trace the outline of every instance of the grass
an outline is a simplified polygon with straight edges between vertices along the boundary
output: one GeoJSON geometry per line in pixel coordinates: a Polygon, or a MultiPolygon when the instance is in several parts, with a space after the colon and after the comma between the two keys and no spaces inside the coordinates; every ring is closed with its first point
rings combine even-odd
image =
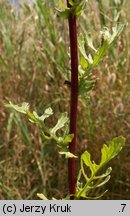
{"type": "MultiPolygon", "coordinates": [[[[69,107],[69,87],[63,82],[70,79],[68,71],[70,71],[68,51],[69,51],[67,22],[62,20],[55,12],[54,5],[54,1],[52,0],[49,7],[46,0],[43,7],[39,0],[36,8],[24,6],[21,14],[16,16],[8,4],[4,1],[0,1],[0,102],[0,175],[0,199],[37,199],[36,194],[38,192],[43,193],[49,197],[55,196],[60,199],[67,190],[67,170],[66,161],[61,157],[60,159],[53,142],[48,145],[41,140],[38,134],[38,128],[31,125],[26,126],[26,120],[24,120],[18,115],[8,112],[3,105],[10,100],[17,104],[25,100],[30,103],[32,108],[37,110],[40,115],[46,107],[51,106],[57,115],[61,112],[68,111],[69,107]]],[[[122,135],[126,137],[126,146],[117,160],[112,162],[113,166],[113,171],[112,178],[108,186],[109,192],[105,195],[104,199],[130,199],[130,167],[129,163],[130,147],[130,98],[129,94],[130,88],[129,75],[130,58],[129,26],[120,38],[116,45],[112,47],[105,59],[94,72],[97,79],[96,87],[93,90],[87,103],[87,110],[83,101],[79,99],[78,118],[78,127],[80,130],[78,137],[79,155],[87,148],[92,152],[94,158],[98,161],[98,155],[101,145],[115,136],[122,135]]],[[[109,5],[103,4],[99,1],[91,0],[79,23],[83,23],[78,27],[78,31],[91,32],[95,37],[95,44],[97,43],[98,33],[104,24],[111,27],[112,21],[117,22],[114,19],[115,10],[122,13],[119,22],[129,22],[130,18],[129,14],[130,4],[128,0],[121,8],[117,8],[112,4],[114,1],[109,5]]],[[[50,124],[56,120],[52,118],[50,124]]]]}

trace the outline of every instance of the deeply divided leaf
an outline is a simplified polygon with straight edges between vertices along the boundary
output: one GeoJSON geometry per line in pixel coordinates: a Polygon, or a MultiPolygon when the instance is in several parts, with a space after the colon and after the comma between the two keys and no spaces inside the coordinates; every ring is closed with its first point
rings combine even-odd
{"type": "Polygon", "coordinates": [[[103,170],[105,165],[116,156],[118,155],[125,143],[125,138],[121,136],[114,138],[113,140],[108,143],[108,145],[104,144],[101,150],[101,159],[99,164],[97,164],[93,161],[91,160],[91,156],[89,152],[87,151],[84,152],[81,157],[81,168],[77,182],[77,192],[75,196],[79,199],[80,197],[88,199],[90,192],[96,188],[100,187],[104,185],[108,182],[110,178],[110,174],[112,170],[112,168],[111,167],[107,168],[107,170],[103,172],[102,170],[103,170]],[[89,177],[87,173],[86,175],[85,167],[88,167],[90,171],[89,177]],[[86,183],[82,184],[81,181],[82,177],[85,179],[86,183]]]}
{"type": "Polygon", "coordinates": [[[15,105],[11,102],[7,105],[6,105],[7,107],[13,109],[13,110],[23,114],[26,114],[28,117],[30,122],[31,122],[38,125],[40,129],[40,133],[43,139],[46,140],[53,140],[57,142],[57,145],[59,149],[59,153],[62,154],[64,154],[66,158],[69,158],[76,157],[76,156],[69,152],[68,145],[72,140],[73,138],[73,134],[69,134],[69,119],[67,115],[67,113],[62,113],[57,122],[53,127],[48,127],[45,123],[45,119],[50,117],[53,113],[53,111],[51,108],[47,108],[41,116],[38,115],[36,111],[31,112],[29,109],[29,104],[24,102],[20,105],[15,105]],[[60,134],[62,133],[62,135],[59,135],[57,134],[58,130],[60,130],[60,134]]]}
{"type": "Polygon", "coordinates": [[[125,138],[121,136],[114,138],[109,144],[109,145],[104,144],[101,151],[102,155],[101,154],[101,159],[100,166],[104,165],[105,164],[115,157],[122,149],[122,146],[123,148],[125,142],[125,138]]]}
{"type": "Polygon", "coordinates": [[[25,102],[20,105],[15,105],[11,102],[8,102],[10,103],[5,106],[21,113],[26,114],[29,110],[29,104],[25,102]]]}
{"type": "Polygon", "coordinates": [[[49,131],[53,134],[57,134],[56,133],[59,129],[63,128],[68,121],[67,113],[62,113],[64,114],[61,114],[60,119],[59,117],[57,124],[49,131]]]}
{"type": "Polygon", "coordinates": [[[88,98],[87,95],[90,90],[92,90],[94,85],[93,84],[95,84],[96,80],[93,76],[93,70],[105,56],[108,50],[113,44],[123,31],[125,27],[125,25],[124,24],[120,24],[113,27],[111,33],[107,27],[105,27],[102,32],[101,30],[101,35],[102,41],[99,47],[95,48],[93,43],[93,39],[89,34],[84,37],[83,34],[80,34],[78,40],[80,55],[79,78],[79,94],[83,99],[88,98]],[[92,84],[93,85],[90,85],[90,80],[92,84]]]}
{"type": "Polygon", "coordinates": [[[45,119],[49,117],[53,114],[53,112],[51,108],[49,108],[45,110],[43,115],[42,116],[38,116],[38,115],[34,110],[33,114],[36,120],[37,119],[39,121],[44,122],[45,119]]]}

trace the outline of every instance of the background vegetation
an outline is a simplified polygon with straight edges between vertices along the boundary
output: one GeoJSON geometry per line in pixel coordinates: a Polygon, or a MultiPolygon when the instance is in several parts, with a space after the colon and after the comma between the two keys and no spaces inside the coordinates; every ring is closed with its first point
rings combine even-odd
{"type": "MultiPolygon", "coordinates": [[[[55,1],[37,0],[35,7],[24,4],[19,11],[11,8],[7,1],[0,0],[0,5],[0,129],[0,199],[37,199],[36,192],[43,193],[49,197],[62,198],[68,192],[67,185],[67,161],[57,153],[57,149],[54,143],[42,143],[36,126],[29,125],[28,122],[16,113],[10,112],[3,105],[11,100],[12,102],[17,104],[25,101],[30,103],[32,110],[36,109],[40,115],[45,109],[51,105],[57,117],[60,112],[69,111],[69,88],[63,81],[70,79],[69,76],[70,69],[68,31],[67,21],[60,18],[55,11],[55,1]]],[[[126,137],[126,146],[118,158],[112,162],[113,170],[111,180],[107,186],[109,192],[102,198],[107,199],[130,199],[130,95],[130,43],[129,41],[130,35],[129,25],[113,48],[112,47],[105,59],[94,72],[94,75],[97,79],[96,85],[87,100],[87,110],[83,101],[79,98],[78,119],[78,150],[79,156],[86,149],[90,150],[95,160],[99,160],[99,152],[102,144],[110,140],[115,136],[122,135],[126,137]]],[[[78,19],[78,32],[88,33],[89,31],[95,38],[95,45],[99,40],[99,33],[104,26],[112,27],[112,25],[118,22],[129,24],[130,19],[130,2],[121,0],[90,0],[83,16],[78,19]]],[[[56,119],[53,117],[49,123],[51,125],[56,119]]],[[[79,162],[77,159],[77,167],[79,162]]],[[[99,192],[97,189],[97,196],[99,192]]]]}

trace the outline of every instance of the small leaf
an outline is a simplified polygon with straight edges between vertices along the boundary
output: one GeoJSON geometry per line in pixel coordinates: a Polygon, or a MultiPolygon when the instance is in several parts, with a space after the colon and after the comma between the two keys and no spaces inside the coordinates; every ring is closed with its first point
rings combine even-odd
{"type": "Polygon", "coordinates": [[[110,141],[108,146],[105,144],[104,144],[102,149],[101,151],[102,155],[101,158],[101,162],[100,164],[101,166],[108,162],[112,159],[121,151],[123,146],[124,146],[125,142],[125,138],[121,136],[115,138],[111,141],[110,141]]]}
{"type": "Polygon", "coordinates": [[[102,186],[107,183],[110,179],[110,175],[106,177],[105,180],[98,184],[97,184],[96,188],[97,186],[97,188],[102,186]]]}
{"type": "Polygon", "coordinates": [[[67,116],[67,113],[62,113],[64,114],[61,114],[60,118],[58,120],[57,124],[55,126],[55,128],[54,126],[51,130],[50,128],[50,133],[51,133],[55,135],[57,131],[65,126],[65,125],[68,121],[69,120],[67,116]]]}
{"type": "Polygon", "coordinates": [[[33,113],[32,113],[28,111],[27,116],[28,114],[29,120],[29,121],[33,123],[37,123],[37,120],[33,113]]]}
{"type": "Polygon", "coordinates": [[[65,158],[79,158],[73,154],[72,153],[68,151],[69,152],[59,152],[61,155],[65,155],[65,158]]]}
{"type": "Polygon", "coordinates": [[[60,16],[65,19],[69,19],[68,18],[70,14],[70,9],[67,8],[66,10],[62,11],[61,11],[57,9],[56,9],[60,16]]]}
{"type": "Polygon", "coordinates": [[[89,167],[92,173],[92,175],[96,172],[98,165],[95,164],[95,162],[92,162],[91,159],[90,153],[87,151],[86,151],[82,154],[81,159],[85,164],[88,168],[89,167]]]}
{"type": "Polygon", "coordinates": [[[61,8],[66,9],[67,7],[63,2],[62,0],[58,0],[58,4],[61,8]]]}
{"type": "Polygon", "coordinates": [[[86,4],[88,1],[89,0],[84,0],[80,1],[78,0],[74,1],[72,0],[68,0],[70,5],[70,7],[66,7],[66,5],[62,2],[64,1],[60,0],[58,2],[60,7],[64,10],[62,11],[60,11],[60,10],[56,8],[56,9],[60,15],[64,18],[67,18],[68,19],[70,15],[80,16],[85,8],[86,4]]]}
{"type": "Polygon", "coordinates": [[[89,56],[87,56],[85,48],[85,42],[83,34],[80,33],[79,37],[78,38],[79,49],[81,53],[85,59],[85,61],[86,59],[88,63],[90,64],[94,63],[93,62],[91,55],[89,56]]]}
{"type": "Polygon", "coordinates": [[[87,44],[94,52],[98,52],[97,51],[94,46],[93,44],[92,37],[90,35],[86,35],[87,44]]]}
{"type": "Polygon", "coordinates": [[[37,196],[41,199],[44,200],[48,200],[44,194],[38,193],[37,192],[37,196]]]}
{"type": "MultiPolygon", "coordinates": [[[[84,70],[85,69],[88,67],[88,64],[85,58],[82,56],[80,62],[80,64],[84,70]]],[[[84,73],[83,72],[83,74],[84,74],[84,73]]]]}
{"type": "Polygon", "coordinates": [[[48,133],[49,134],[45,133],[46,132],[42,130],[41,133],[42,137],[46,140],[48,140],[52,139],[51,135],[48,133]]]}
{"type": "Polygon", "coordinates": [[[83,34],[80,34],[78,38],[79,49],[81,53],[85,59],[90,65],[91,63],[92,65],[93,61],[91,54],[90,54],[87,56],[85,48],[85,42],[83,34]]]}
{"type": "Polygon", "coordinates": [[[57,142],[60,146],[62,149],[62,145],[65,144],[72,142],[74,135],[72,134],[67,134],[69,135],[65,135],[61,137],[56,137],[56,140],[57,142]]]}
{"type": "Polygon", "coordinates": [[[14,110],[19,112],[25,114],[29,111],[29,104],[25,102],[24,102],[20,105],[15,105],[11,102],[8,102],[10,103],[6,105],[6,107],[14,109],[14,110]]]}
{"type": "Polygon", "coordinates": [[[74,5],[75,1],[73,0],[68,0],[69,3],[72,7],[74,5]]]}
{"type": "Polygon", "coordinates": [[[67,134],[63,140],[64,143],[68,143],[72,142],[74,135],[73,134],[69,134],[68,136],[67,134]]]}
{"type": "Polygon", "coordinates": [[[112,29],[112,34],[110,38],[109,39],[109,43],[110,45],[118,38],[125,28],[126,25],[122,24],[121,24],[114,26],[112,29]]]}
{"type": "Polygon", "coordinates": [[[58,200],[54,197],[52,197],[52,200],[58,200]]]}
{"type": "Polygon", "coordinates": [[[104,56],[105,55],[107,50],[108,50],[109,46],[109,44],[107,40],[106,40],[101,47],[99,47],[95,56],[94,55],[93,65],[92,63],[92,68],[96,66],[104,56]]]}
{"type": "Polygon", "coordinates": [[[79,49],[84,58],[86,59],[87,57],[85,49],[85,48],[84,44],[85,46],[85,42],[83,34],[80,33],[79,37],[78,38],[79,49]]]}
{"type": "Polygon", "coordinates": [[[43,115],[42,116],[38,116],[38,115],[34,110],[33,114],[35,118],[36,119],[40,121],[44,122],[45,119],[49,117],[53,114],[53,112],[51,108],[49,108],[45,110],[43,115]]]}
{"type": "Polygon", "coordinates": [[[99,176],[95,176],[94,179],[100,179],[105,177],[109,175],[110,175],[111,171],[112,173],[112,168],[110,166],[106,171],[106,172],[99,176]]]}
{"type": "Polygon", "coordinates": [[[112,33],[111,35],[108,29],[108,28],[105,27],[103,31],[101,33],[104,41],[102,45],[98,48],[96,55],[95,54],[93,63],[92,68],[97,65],[104,56],[113,43],[120,35],[124,29],[125,27],[125,25],[121,24],[120,25],[116,25],[116,26],[112,28],[112,33]]]}
{"type": "MultiPolygon", "coordinates": [[[[89,0],[81,0],[83,1],[79,0],[75,2],[77,2],[77,5],[75,11],[75,15],[80,16],[84,10],[88,1],[89,0]]],[[[76,4],[75,3],[75,5],[76,5],[76,4]]]]}
{"type": "Polygon", "coordinates": [[[104,177],[106,178],[100,183],[97,182],[94,186],[93,184],[92,187],[90,185],[90,189],[91,188],[94,188],[92,189],[100,187],[107,183],[110,179],[110,175],[106,176],[108,177],[104,177]]]}

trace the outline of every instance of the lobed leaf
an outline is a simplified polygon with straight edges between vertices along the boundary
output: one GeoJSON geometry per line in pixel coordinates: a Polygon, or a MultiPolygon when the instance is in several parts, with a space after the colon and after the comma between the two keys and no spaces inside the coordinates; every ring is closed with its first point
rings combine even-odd
{"type": "Polygon", "coordinates": [[[49,108],[45,110],[43,115],[42,116],[38,116],[38,115],[34,110],[33,114],[36,120],[43,122],[44,122],[45,119],[49,117],[53,114],[53,112],[51,108],[49,108]]]}
{"type": "Polygon", "coordinates": [[[14,105],[10,100],[9,104],[6,105],[6,107],[13,109],[18,112],[25,114],[27,114],[27,113],[29,110],[29,104],[25,102],[24,102],[20,105],[14,105]]]}
{"type": "Polygon", "coordinates": [[[67,113],[62,113],[64,114],[61,114],[60,118],[58,120],[57,124],[51,129],[50,130],[51,133],[55,135],[56,133],[59,129],[63,128],[68,121],[69,120],[67,116],[67,113]]]}
{"type": "Polygon", "coordinates": [[[102,149],[101,150],[102,155],[101,158],[100,166],[104,165],[105,164],[115,157],[122,149],[123,145],[124,147],[125,142],[125,138],[121,136],[115,138],[109,143],[108,147],[106,144],[104,144],[102,149]]]}
{"type": "Polygon", "coordinates": [[[115,26],[112,28],[112,32],[111,34],[107,27],[105,27],[101,33],[102,38],[102,42],[100,46],[97,48],[95,48],[93,44],[93,40],[91,36],[87,34],[85,38],[83,35],[84,34],[80,34],[78,39],[79,49],[81,56],[80,60],[79,73],[79,94],[82,98],[87,99],[88,97],[88,92],[92,90],[96,82],[96,80],[93,76],[93,71],[94,67],[98,65],[99,63],[103,58],[106,54],[108,50],[112,45],[114,42],[120,35],[123,31],[125,27],[125,25],[124,24],[120,24],[115,26]],[[86,45],[90,48],[90,52],[88,53],[85,48],[86,46],[84,45],[86,45]]]}
{"type": "MultiPolygon", "coordinates": [[[[59,153],[62,154],[64,154],[66,158],[75,157],[76,159],[76,156],[69,152],[68,147],[68,143],[70,143],[71,142],[73,138],[73,134],[69,134],[69,119],[67,115],[67,113],[62,113],[57,122],[55,126],[51,128],[48,128],[44,122],[46,118],[50,117],[53,113],[53,111],[51,108],[47,108],[44,112],[43,115],[39,116],[35,111],[31,112],[29,110],[29,104],[27,103],[23,103],[20,105],[15,105],[11,102],[5,107],[8,107],[14,110],[23,114],[26,114],[31,122],[37,124],[40,128],[40,133],[43,139],[44,138],[46,140],[52,140],[52,139],[57,142],[57,145],[60,151],[59,153]],[[64,131],[62,136],[58,136],[57,133],[58,130],[63,129],[64,127],[64,131]]],[[[26,135],[24,131],[22,129],[22,133],[26,135]]],[[[18,126],[21,123],[17,122],[18,126]]]]}
{"type": "Polygon", "coordinates": [[[96,66],[104,56],[113,43],[120,35],[123,31],[125,27],[125,25],[123,24],[119,24],[112,28],[112,35],[109,31],[108,28],[105,27],[103,31],[101,32],[103,39],[103,43],[98,49],[93,61],[92,68],[96,66]]]}
{"type": "Polygon", "coordinates": [[[85,42],[83,34],[80,34],[78,38],[79,49],[82,55],[86,61],[90,64],[94,63],[93,62],[93,60],[91,54],[87,55],[86,53],[85,46],[85,42]]]}
{"type": "Polygon", "coordinates": [[[87,46],[88,45],[94,52],[98,52],[97,51],[94,46],[93,43],[92,37],[90,35],[86,35],[87,46]]]}
{"type": "Polygon", "coordinates": [[[108,145],[104,144],[101,150],[101,159],[99,164],[97,164],[93,161],[91,160],[91,156],[89,152],[87,151],[84,152],[81,157],[81,170],[80,170],[77,182],[77,191],[76,196],[77,198],[82,197],[86,198],[87,196],[88,198],[89,193],[96,188],[100,187],[104,185],[108,182],[110,178],[110,174],[112,170],[112,168],[110,167],[103,173],[99,175],[99,170],[101,173],[102,168],[111,160],[116,156],[118,155],[125,143],[125,138],[121,136],[114,138],[113,140],[108,143],[108,145]],[[89,168],[90,170],[90,176],[89,176],[86,174],[84,166],[89,168]],[[83,176],[86,182],[83,186],[83,184],[81,184],[81,180],[80,180],[82,176],[83,176]]]}

